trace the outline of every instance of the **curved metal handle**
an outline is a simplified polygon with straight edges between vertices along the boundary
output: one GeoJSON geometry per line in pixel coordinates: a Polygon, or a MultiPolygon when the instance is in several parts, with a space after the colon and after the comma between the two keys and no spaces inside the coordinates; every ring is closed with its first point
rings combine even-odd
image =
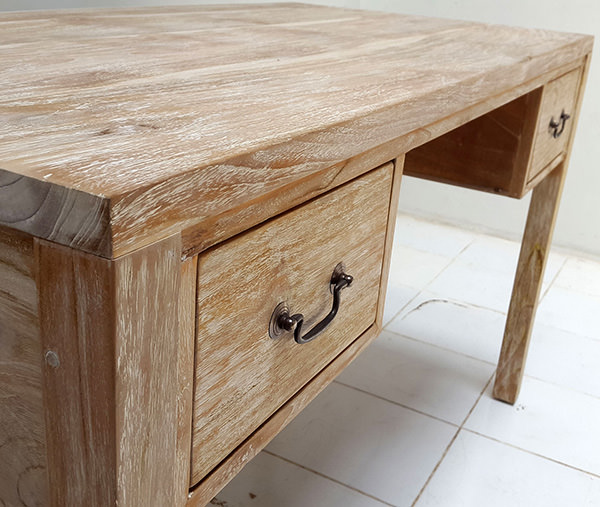
{"type": "Polygon", "coordinates": [[[558,122],[554,120],[554,117],[551,118],[549,125],[549,130],[554,138],[560,137],[563,132],[565,128],[566,121],[570,118],[569,114],[565,113],[563,108],[558,122]]]}
{"type": "Polygon", "coordinates": [[[299,344],[303,344],[313,340],[323,331],[328,327],[335,317],[339,309],[341,291],[352,284],[353,280],[353,276],[344,273],[342,264],[340,263],[335,268],[330,281],[333,295],[333,302],[331,310],[325,317],[302,337],[302,329],[305,317],[301,314],[290,315],[289,309],[285,303],[280,303],[275,309],[272,315],[269,327],[269,333],[272,338],[276,338],[284,332],[290,332],[294,329],[294,339],[299,344]]]}

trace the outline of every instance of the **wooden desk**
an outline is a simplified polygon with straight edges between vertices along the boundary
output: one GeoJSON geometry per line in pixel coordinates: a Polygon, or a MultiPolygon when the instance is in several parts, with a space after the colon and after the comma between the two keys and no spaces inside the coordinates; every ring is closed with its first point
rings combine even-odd
{"type": "Polygon", "coordinates": [[[592,37],[443,20],[290,4],[14,13],[0,15],[0,349],[0,497],[2,505],[201,505],[207,502],[380,332],[401,172],[518,198],[534,189],[493,394],[513,404],[520,385],[530,333],[592,49],[592,37]],[[320,334],[313,328],[339,302],[337,315],[320,334]],[[354,280],[341,276],[338,262],[354,280]]]}

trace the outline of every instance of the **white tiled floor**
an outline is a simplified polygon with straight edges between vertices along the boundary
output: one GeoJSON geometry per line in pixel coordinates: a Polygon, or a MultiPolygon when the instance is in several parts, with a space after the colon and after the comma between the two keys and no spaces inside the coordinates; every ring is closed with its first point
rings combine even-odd
{"type": "Polygon", "coordinates": [[[518,402],[512,406],[493,400],[490,393],[519,249],[518,243],[400,215],[398,219],[382,335],[294,420],[291,424],[214,499],[212,504],[230,507],[284,507],[467,506],[551,507],[556,506],[600,506],[600,263],[554,252],[549,260],[523,387],[518,402]]]}

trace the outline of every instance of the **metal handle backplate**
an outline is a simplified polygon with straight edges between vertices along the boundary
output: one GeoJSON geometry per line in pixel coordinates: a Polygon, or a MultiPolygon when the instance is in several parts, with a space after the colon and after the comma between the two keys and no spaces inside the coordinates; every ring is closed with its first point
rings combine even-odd
{"type": "Polygon", "coordinates": [[[287,304],[284,302],[278,304],[272,315],[269,326],[269,333],[272,338],[276,338],[285,332],[289,332],[294,331],[294,338],[297,343],[302,344],[306,343],[315,339],[320,333],[326,329],[336,316],[339,309],[340,301],[340,294],[343,289],[351,285],[353,281],[353,277],[345,273],[343,265],[339,263],[334,270],[330,281],[330,285],[333,296],[333,303],[330,312],[318,323],[303,336],[302,331],[304,320],[303,314],[298,313],[292,315],[287,304]]]}

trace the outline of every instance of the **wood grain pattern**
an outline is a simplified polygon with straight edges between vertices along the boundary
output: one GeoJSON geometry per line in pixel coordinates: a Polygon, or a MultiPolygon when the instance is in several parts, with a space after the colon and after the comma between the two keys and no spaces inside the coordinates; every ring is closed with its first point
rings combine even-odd
{"type": "Polygon", "coordinates": [[[173,504],[179,506],[185,505],[189,489],[191,459],[193,399],[194,365],[195,334],[196,330],[197,257],[193,257],[183,262],[181,266],[181,285],[179,295],[179,341],[177,351],[178,358],[177,363],[178,388],[177,397],[177,422],[178,426],[177,439],[176,476],[175,481],[176,491],[173,504]]]}
{"type": "Polygon", "coordinates": [[[45,182],[6,171],[0,168],[0,224],[5,224],[12,228],[22,230],[32,235],[75,248],[97,253],[105,257],[110,257],[112,252],[109,211],[109,203],[107,199],[57,185],[50,185],[45,182]]]}
{"type": "Polygon", "coordinates": [[[37,245],[42,337],[46,360],[44,367],[44,391],[46,406],[46,428],[51,505],[169,505],[176,493],[177,468],[178,342],[178,302],[180,283],[180,239],[175,237],[114,261],[104,259],[43,241],[37,245]]]}
{"type": "Polygon", "coordinates": [[[197,340],[192,460],[192,486],[205,475],[353,340],[375,321],[392,180],[393,164],[388,164],[333,191],[202,254],[199,259],[197,340]],[[355,278],[352,286],[344,290],[338,315],[320,337],[307,344],[297,345],[290,332],[274,340],[268,336],[269,321],[276,306],[285,301],[293,312],[305,315],[304,329],[308,330],[328,313],[333,303],[329,283],[334,268],[340,261],[355,278]]]}
{"type": "Polygon", "coordinates": [[[115,351],[114,334],[115,310],[112,301],[114,282],[111,272],[111,261],[81,254],[77,251],[40,241],[36,246],[38,273],[40,315],[44,355],[47,359],[44,365],[44,386],[46,433],[48,452],[49,504],[53,506],[66,505],[115,505],[116,497],[115,382],[115,351]]]}
{"type": "Polygon", "coordinates": [[[388,214],[386,228],[384,249],[377,306],[376,318],[375,320],[377,327],[383,328],[383,317],[390,269],[391,265],[392,251],[394,239],[396,221],[398,213],[398,207],[403,169],[405,157],[401,156],[393,161],[394,166],[394,170],[388,208],[388,214]]]}
{"type": "Polygon", "coordinates": [[[17,231],[0,227],[0,505],[8,507],[45,505],[47,497],[47,472],[44,415],[42,393],[42,350],[39,325],[33,244],[33,238],[17,231]]]}
{"type": "Polygon", "coordinates": [[[399,196],[403,163],[402,157],[394,161],[394,173],[389,207],[380,285],[375,324],[371,327],[341,353],[296,394],[279,409],[216,467],[213,471],[190,491],[188,507],[204,506],[254,457],[320,392],[379,334],[382,326],[382,320],[393,241],[397,204],[399,196]]]}
{"type": "MultiPolygon", "coordinates": [[[[184,256],[192,256],[218,243],[227,239],[303,202],[335,187],[410,150],[440,136],[508,102],[515,97],[529,93],[537,84],[547,82],[583,64],[584,59],[577,59],[566,65],[553,70],[503,93],[488,98],[484,101],[471,105],[460,112],[413,131],[409,134],[394,139],[353,157],[297,180],[291,181],[286,185],[264,195],[259,199],[239,204],[189,227],[182,232],[184,256]]],[[[407,166],[405,162],[405,173],[422,178],[429,177],[423,170],[417,170],[415,163],[407,166]]],[[[512,183],[512,187],[522,189],[527,174],[517,172],[515,176],[520,180],[512,183]]],[[[535,124],[528,131],[524,132],[524,142],[528,142],[530,148],[535,124]]],[[[524,150],[526,154],[524,161],[516,163],[525,170],[531,152],[524,150]]],[[[461,186],[471,186],[464,177],[461,186]]],[[[192,208],[198,204],[190,201],[188,205],[192,208]]],[[[344,146],[339,149],[349,149],[344,146]]]]}
{"type": "MultiPolygon", "coordinates": [[[[236,209],[240,212],[257,200],[277,200],[277,190],[463,110],[526,83],[539,87],[539,77],[590,52],[592,37],[380,13],[288,4],[257,8],[249,7],[154,9],[7,14],[0,16],[0,54],[3,96],[0,102],[0,168],[24,179],[32,193],[22,193],[17,202],[26,201],[9,216],[14,226],[39,235],[58,230],[55,240],[105,256],[119,256],[168,235],[178,233],[236,209]],[[52,191],[61,196],[50,212],[27,215],[27,209],[39,210],[44,195],[52,191]],[[50,229],[46,223],[52,216],[69,218],[50,229]],[[70,195],[77,190],[90,197],[87,202],[70,195]],[[62,203],[72,200],[79,204],[72,208],[62,203]]],[[[0,221],[10,214],[0,204],[0,221]]]]}
{"type": "Polygon", "coordinates": [[[576,69],[544,86],[538,120],[535,135],[528,174],[528,180],[531,180],[565,149],[568,143],[572,126],[576,120],[573,116],[582,74],[582,69],[576,69]],[[558,121],[563,110],[572,117],[565,124],[564,130],[560,137],[554,139],[549,130],[550,120],[558,121]]]}
{"type": "MultiPolygon", "coordinates": [[[[526,170],[534,132],[533,111],[541,101],[538,138],[546,110],[552,114],[583,85],[566,74],[589,60],[592,37],[443,20],[290,4],[262,6],[224,6],[11,13],[0,16],[0,223],[55,243],[0,229],[0,353],[10,361],[0,360],[0,505],[169,505],[185,503],[188,485],[201,481],[188,500],[192,506],[211,497],[338,373],[379,332],[401,169],[398,158],[392,184],[392,166],[367,171],[482,115],[487,115],[464,128],[457,140],[471,143],[480,130],[487,139],[503,134],[492,148],[484,142],[468,153],[481,168],[458,167],[458,184],[503,189],[508,195],[535,186],[494,394],[515,402],[573,133],[564,133],[569,146],[535,144],[530,180],[526,170]],[[301,347],[286,339],[271,341],[264,332],[273,308],[281,299],[317,320],[332,304],[325,288],[336,261],[343,259],[358,281],[343,293],[342,312],[322,340],[301,347]],[[203,251],[198,272],[196,258],[182,259],[203,251]],[[492,160],[488,154],[499,147],[501,156],[492,160]],[[285,210],[287,214],[257,226],[285,210]],[[224,271],[251,265],[251,270],[224,271]]],[[[453,134],[431,145],[457,161],[453,134]]]]}
{"type": "Polygon", "coordinates": [[[562,135],[557,140],[551,136],[548,127],[551,118],[558,119],[562,110],[573,114],[583,62],[580,67],[571,70],[547,84],[418,147],[406,154],[405,173],[409,175],[514,197],[521,198],[562,161],[574,118],[570,118],[562,135]]]}
{"type": "Polygon", "coordinates": [[[213,497],[253,458],[288,424],[340,373],[379,335],[381,328],[374,324],[341,353],[297,393],[229,455],[223,462],[204,479],[190,491],[187,507],[203,507],[208,504],[213,497]]]}
{"type": "MultiPolygon", "coordinates": [[[[498,364],[493,392],[493,396],[500,400],[514,404],[519,394],[532,330],[546,261],[548,255],[562,190],[570,157],[586,81],[589,71],[590,57],[584,63],[579,81],[573,113],[573,124],[568,134],[567,144],[563,160],[537,184],[533,192],[521,248],[509,310],[498,364]]],[[[547,169],[543,169],[540,174],[546,173],[547,169]]]]}
{"type": "MultiPolygon", "coordinates": [[[[365,172],[407,152],[412,153],[412,148],[434,140],[455,128],[508,102],[513,98],[530,92],[537,83],[545,83],[583,64],[584,59],[579,59],[536,78],[534,81],[523,83],[517,87],[468,107],[460,112],[413,131],[409,134],[394,139],[353,157],[344,160],[323,170],[289,183],[250,202],[244,202],[221,213],[215,215],[185,229],[182,234],[184,253],[187,257],[194,255],[301,203],[354,178],[365,172]]],[[[523,156],[523,161],[519,160],[516,165],[522,168],[522,172],[514,171],[515,181],[511,182],[511,187],[523,191],[535,123],[535,118],[523,133],[523,147],[518,156],[523,156]]],[[[404,173],[421,178],[430,178],[428,174],[413,163],[407,165],[405,160],[404,173]]],[[[461,186],[472,186],[466,178],[462,178],[461,186]]],[[[190,201],[189,206],[193,208],[197,204],[190,201]]],[[[527,190],[533,187],[529,183],[527,190]]],[[[435,177],[439,182],[443,179],[435,177]]],[[[344,146],[340,150],[349,148],[344,146]]]]}
{"type": "MultiPolygon", "coordinates": [[[[403,144],[395,140],[365,152],[306,177],[294,181],[249,203],[245,202],[239,206],[204,221],[183,231],[182,238],[186,256],[191,256],[265,221],[270,218],[295,207],[321,194],[331,190],[395,158],[403,148],[403,144]]],[[[419,138],[427,137],[430,133],[420,132],[419,138]]]]}
{"type": "Polygon", "coordinates": [[[407,153],[404,172],[409,175],[494,193],[520,198],[525,193],[525,182],[530,157],[532,142],[543,90],[539,88],[426,143],[407,153]]]}
{"type": "Polygon", "coordinates": [[[172,237],[157,244],[115,261],[116,351],[116,420],[119,505],[169,505],[175,497],[177,489],[177,416],[179,383],[177,367],[179,338],[178,321],[178,307],[180,284],[180,267],[181,246],[179,237],[172,237]]]}
{"type": "Polygon", "coordinates": [[[565,164],[561,164],[540,183],[533,191],[514,284],[496,376],[493,394],[496,398],[513,404],[518,396],[524,371],[525,363],[541,288],[544,270],[549,253],[551,240],[566,171],[565,164]]]}
{"type": "Polygon", "coordinates": [[[526,183],[525,190],[527,192],[532,189],[533,189],[550,173],[557,167],[563,163],[567,157],[567,153],[561,153],[541,170],[537,174],[534,178],[530,180],[526,183]]]}

